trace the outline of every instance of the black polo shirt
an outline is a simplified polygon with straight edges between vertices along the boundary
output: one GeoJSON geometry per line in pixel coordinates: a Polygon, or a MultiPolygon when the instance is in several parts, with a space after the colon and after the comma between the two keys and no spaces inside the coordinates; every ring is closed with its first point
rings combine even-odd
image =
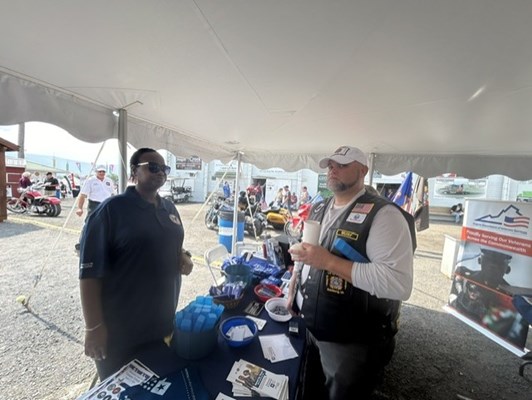
{"type": "Polygon", "coordinates": [[[184,237],[184,231],[178,212],[171,202],[161,199],[158,207],[143,200],[133,186],[128,188],[124,194],[112,197],[103,202],[88,219],[82,236],[79,279],[98,278],[102,280],[102,302],[104,317],[109,333],[108,351],[110,355],[129,349],[141,344],[160,339],[172,332],[175,313],[181,280],[178,270],[178,263],[184,237]]]}

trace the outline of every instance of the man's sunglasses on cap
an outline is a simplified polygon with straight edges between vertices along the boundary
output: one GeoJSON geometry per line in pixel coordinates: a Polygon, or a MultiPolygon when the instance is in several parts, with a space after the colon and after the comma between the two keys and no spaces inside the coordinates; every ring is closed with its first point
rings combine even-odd
{"type": "Polygon", "coordinates": [[[162,165],[154,162],[141,162],[143,163],[138,163],[137,166],[142,166],[146,165],[148,166],[148,170],[152,173],[157,173],[161,171],[167,175],[171,172],[171,167],[166,165],[162,165]]]}

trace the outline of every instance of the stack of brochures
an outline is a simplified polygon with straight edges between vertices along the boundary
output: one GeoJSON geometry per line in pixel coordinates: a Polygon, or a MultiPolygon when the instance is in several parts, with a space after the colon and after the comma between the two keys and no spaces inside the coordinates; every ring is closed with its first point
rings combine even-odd
{"type": "Polygon", "coordinates": [[[261,367],[247,361],[240,359],[234,363],[228,376],[227,380],[232,383],[232,387],[233,395],[237,397],[255,397],[257,396],[268,397],[279,400],[288,400],[289,396],[288,389],[288,376],[273,373],[261,367]]]}
{"type": "Polygon", "coordinates": [[[139,361],[137,360],[133,360],[115,373],[90,390],[80,396],[77,400],[95,400],[99,399],[114,400],[119,400],[121,394],[129,387],[141,384],[157,376],[153,371],[139,361]]]}
{"type": "Polygon", "coordinates": [[[77,400],[172,400],[176,399],[183,400],[208,400],[210,397],[208,392],[202,383],[199,372],[196,368],[190,367],[179,369],[161,378],[146,366],[139,361],[135,359],[123,367],[118,371],[87,392],[80,396],[77,400]]]}

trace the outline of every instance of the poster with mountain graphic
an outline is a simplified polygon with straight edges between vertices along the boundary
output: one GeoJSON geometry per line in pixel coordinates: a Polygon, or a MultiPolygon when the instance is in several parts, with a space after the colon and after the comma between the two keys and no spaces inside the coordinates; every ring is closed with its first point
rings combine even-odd
{"type": "Polygon", "coordinates": [[[448,304],[446,309],[454,315],[491,339],[518,355],[524,355],[529,323],[514,305],[516,295],[532,300],[532,237],[530,227],[532,212],[532,203],[479,200],[468,199],[465,203],[465,212],[461,235],[462,242],[458,254],[448,304]]]}

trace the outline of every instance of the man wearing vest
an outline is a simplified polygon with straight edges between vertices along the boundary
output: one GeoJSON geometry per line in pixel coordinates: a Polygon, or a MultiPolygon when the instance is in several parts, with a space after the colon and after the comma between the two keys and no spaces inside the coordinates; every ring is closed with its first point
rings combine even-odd
{"type": "Polygon", "coordinates": [[[289,250],[293,259],[303,266],[302,270],[293,274],[293,279],[297,284],[296,303],[307,329],[307,352],[304,365],[303,398],[316,398],[333,400],[350,399],[368,399],[382,378],[384,369],[391,359],[394,349],[401,301],[409,299],[413,284],[413,254],[416,245],[414,221],[412,216],[385,198],[366,192],[364,178],[368,171],[367,156],[356,147],[342,146],[331,156],[320,160],[319,167],[328,169],[326,184],[335,196],[313,206],[309,219],[321,222],[319,245],[305,243],[289,250]],[[326,393],[318,393],[323,384],[323,379],[326,393]]]}

